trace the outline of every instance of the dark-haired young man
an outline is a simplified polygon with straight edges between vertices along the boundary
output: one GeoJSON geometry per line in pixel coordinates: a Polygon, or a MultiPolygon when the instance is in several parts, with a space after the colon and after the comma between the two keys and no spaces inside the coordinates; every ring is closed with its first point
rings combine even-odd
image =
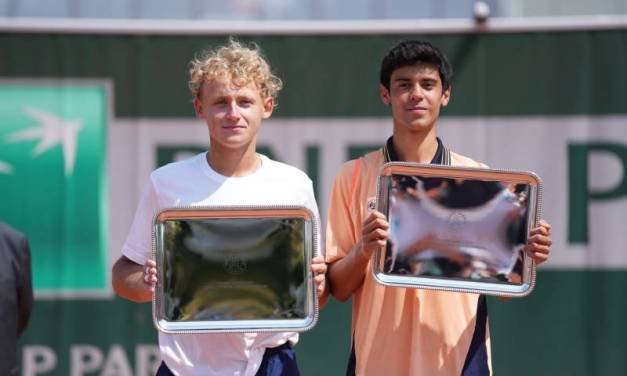
{"type": "MultiPolygon", "coordinates": [[[[377,179],[380,167],[388,161],[400,161],[480,167],[484,165],[448,150],[437,136],[436,127],[440,111],[450,101],[452,68],[444,55],[428,42],[406,41],[394,46],[383,59],[380,74],[380,95],[384,103],[390,106],[393,119],[393,136],[389,138],[383,148],[344,165],[336,178],[331,196],[328,216],[326,258],[329,267],[327,276],[334,296],[342,302],[352,297],[353,311],[352,317],[353,343],[347,374],[368,375],[486,375],[491,374],[490,347],[486,300],[483,295],[385,287],[376,283],[368,270],[372,254],[384,246],[388,237],[389,226],[384,215],[374,209],[377,179]]],[[[551,242],[549,225],[543,220],[540,225],[532,230],[525,250],[538,264],[547,260],[551,242]]]]}

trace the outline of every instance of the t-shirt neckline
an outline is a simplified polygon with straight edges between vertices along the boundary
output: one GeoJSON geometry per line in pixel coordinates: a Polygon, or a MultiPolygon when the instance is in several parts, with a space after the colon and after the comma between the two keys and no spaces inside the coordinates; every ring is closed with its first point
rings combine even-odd
{"type": "Polygon", "coordinates": [[[226,176],[219,173],[212,168],[209,164],[207,160],[207,152],[200,153],[197,157],[197,160],[201,168],[206,175],[213,180],[221,182],[228,180],[237,180],[239,181],[248,179],[255,178],[264,173],[269,163],[269,159],[263,154],[256,153],[261,161],[261,166],[256,170],[252,173],[244,176],[226,176]]]}

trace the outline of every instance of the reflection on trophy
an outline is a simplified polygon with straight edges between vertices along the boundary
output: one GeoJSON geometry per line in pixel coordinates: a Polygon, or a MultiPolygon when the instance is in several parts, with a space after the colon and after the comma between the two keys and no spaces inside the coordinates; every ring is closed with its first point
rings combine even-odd
{"type": "Polygon", "coordinates": [[[276,330],[305,330],[314,324],[316,319],[315,294],[309,271],[311,258],[314,254],[314,218],[308,209],[299,207],[272,209],[254,207],[250,209],[173,209],[162,212],[156,219],[156,258],[159,272],[155,306],[156,324],[160,330],[173,332],[183,330],[208,331],[235,331],[276,330]]]}
{"type": "Polygon", "coordinates": [[[526,257],[523,250],[527,240],[527,233],[538,212],[539,180],[533,173],[517,172],[502,172],[486,169],[457,169],[453,167],[443,167],[390,163],[383,168],[379,183],[379,210],[386,214],[390,225],[389,238],[386,248],[380,256],[376,256],[373,270],[377,281],[395,286],[446,289],[457,291],[475,291],[507,295],[524,294],[523,288],[529,292],[533,265],[526,257]],[[491,290],[495,286],[502,286],[502,290],[491,290]]]}
{"type": "Polygon", "coordinates": [[[414,275],[439,275],[464,278],[493,278],[508,280],[524,244],[514,230],[522,228],[525,210],[517,194],[498,183],[467,180],[439,179],[406,179],[394,177],[389,205],[390,235],[390,258],[388,265],[388,272],[408,272],[414,275]]]}

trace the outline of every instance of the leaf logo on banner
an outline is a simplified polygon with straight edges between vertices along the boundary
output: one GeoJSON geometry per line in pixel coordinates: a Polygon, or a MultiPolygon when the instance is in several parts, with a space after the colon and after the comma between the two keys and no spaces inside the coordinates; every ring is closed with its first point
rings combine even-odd
{"type": "MultiPolygon", "coordinates": [[[[30,128],[10,134],[7,138],[7,142],[17,142],[37,139],[41,140],[34,150],[33,156],[36,157],[53,147],[57,145],[61,145],[63,149],[64,168],[65,176],[68,177],[72,174],[76,158],[76,152],[78,133],[83,127],[83,122],[79,120],[67,120],[56,116],[56,115],[32,108],[26,108],[24,111],[29,117],[39,122],[39,126],[30,128]]],[[[7,170],[9,174],[12,169],[10,165],[4,163],[0,161],[0,171],[7,170]]]]}
{"type": "Polygon", "coordinates": [[[109,297],[111,293],[108,276],[107,211],[108,207],[105,140],[108,115],[107,91],[100,83],[53,81],[15,81],[0,83],[0,215],[4,221],[18,228],[29,236],[32,255],[33,285],[37,296],[73,298],[80,297],[109,297]]]}

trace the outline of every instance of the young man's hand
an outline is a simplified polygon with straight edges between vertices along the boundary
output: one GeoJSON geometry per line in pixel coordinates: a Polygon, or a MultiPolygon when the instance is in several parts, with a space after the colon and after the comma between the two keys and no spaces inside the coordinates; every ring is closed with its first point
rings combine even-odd
{"type": "Polygon", "coordinates": [[[385,217],[382,213],[376,211],[372,211],[363,222],[361,237],[351,249],[347,256],[334,262],[329,265],[329,288],[334,297],[341,302],[343,302],[350,298],[355,291],[362,285],[367,271],[366,267],[371,258],[372,254],[376,251],[380,251],[386,244],[389,234],[389,225],[385,217]]]}
{"type": "Polygon", "coordinates": [[[383,214],[377,211],[372,211],[364,221],[363,223],[361,245],[360,249],[362,257],[369,261],[374,251],[381,249],[385,246],[389,236],[389,224],[383,214]]]}
{"type": "Polygon", "coordinates": [[[157,266],[154,260],[148,259],[144,265],[143,273],[143,281],[150,286],[150,291],[154,293],[156,284],[158,280],[157,277],[157,266]]]}
{"type": "Polygon", "coordinates": [[[551,225],[542,219],[537,226],[530,231],[529,237],[524,249],[527,254],[539,265],[548,259],[552,242],[551,237],[551,225]]]}
{"type": "Polygon", "coordinates": [[[112,270],[112,287],[118,296],[138,303],[151,302],[157,281],[157,271],[155,261],[149,260],[144,264],[139,264],[122,255],[114,264],[112,270]]]}
{"type": "Polygon", "coordinates": [[[324,257],[318,256],[312,259],[311,271],[313,272],[314,276],[314,280],[316,284],[316,288],[318,297],[323,297],[325,293],[326,287],[326,279],[327,265],[324,260],[324,257]]]}

